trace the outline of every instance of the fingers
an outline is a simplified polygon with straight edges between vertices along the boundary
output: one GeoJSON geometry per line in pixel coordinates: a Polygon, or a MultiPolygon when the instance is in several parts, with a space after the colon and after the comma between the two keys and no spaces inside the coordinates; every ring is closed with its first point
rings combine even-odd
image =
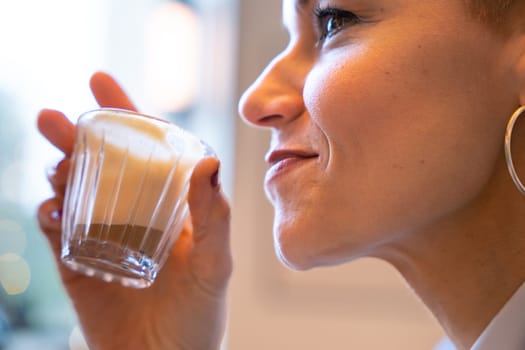
{"type": "Polygon", "coordinates": [[[98,72],[92,75],[90,82],[90,86],[95,98],[101,107],[109,107],[118,108],[136,111],[136,108],[122,88],[110,75],[102,72],[98,72]]]}
{"type": "Polygon", "coordinates": [[[51,185],[53,190],[57,197],[63,198],[65,194],[66,187],[68,174],[70,166],[70,158],[65,158],[59,162],[55,167],[50,168],[47,172],[47,178],[51,185]]]}
{"type": "Polygon", "coordinates": [[[56,261],[58,270],[61,276],[62,280],[66,285],[70,282],[84,277],[66,267],[61,261],[61,249],[62,245],[61,241],[62,231],[61,225],[62,221],[62,212],[63,202],[61,198],[54,197],[56,198],[51,198],[43,202],[39,207],[37,213],[37,220],[41,229],[48,241],[56,261]]]}
{"type": "MultiPolygon", "coordinates": [[[[54,145],[63,152],[68,158],[71,154],[73,149],[75,137],[75,126],[66,118],[64,114],[58,111],[45,109],[41,111],[38,116],[37,123],[39,131],[54,145]]],[[[91,77],[90,84],[93,93],[98,103],[103,107],[112,107],[137,111],[135,107],[118,83],[108,74],[101,72],[97,72],[91,77]]]]}
{"type": "Polygon", "coordinates": [[[61,246],[61,227],[62,205],[62,200],[54,197],[43,202],[38,209],[37,214],[37,218],[41,229],[45,234],[45,235],[48,240],[54,254],[57,259],[59,259],[61,246]]]}
{"type": "Polygon", "coordinates": [[[228,204],[220,190],[220,186],[218,182],[219,160],[209,157],[198,163],[194,170],[190,183],[190,189],[188,197],[188,201],[192,218],[192,222],[194,239],[196,241],[206,238],[209,229],[220,231],[222,235],[227,233],[229,226],[229,217],[230,213],[228,204]]]}
{"type": "Polygon", "coordinates": [[[213,158],[206,158],[197,164],[192,175],[188,200],[192,221],[194,246],[192,253],[194,267],[197,271],[196,275],[211,283],[222,287],[226,284],[231,273],[232,267],[230,247],[230,207],[220,188],[218,181],[219,160],[213,158]]]}
{"type": "Polygon", "coordinates": [[[37,119],[37,126],[42,135],[50,141],[55,146],[60,150],[68,157],[71,155],[73,149],[75,137],[75,126],[66,118],[64,114],[58,111],[45,109],[40,112],[37,119]]]}

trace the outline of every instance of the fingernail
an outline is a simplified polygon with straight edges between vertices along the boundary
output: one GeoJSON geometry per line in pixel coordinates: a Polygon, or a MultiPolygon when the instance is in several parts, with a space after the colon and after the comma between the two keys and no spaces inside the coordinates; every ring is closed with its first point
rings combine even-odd
{"type": "Polygon", "coordinates": [[[51,218],[55,221],[60,221],[62,217],[62,210],[60,209],[58,209],[51,212],[51,218]]]}
{"type": "Polygon", "coordinates": [[[56,174],[56,166],[54,165],[48,165],[50,166],[46,166],[45,171],[46,178],[50,181],[52,177],[56,174]]]}
{"type": "Polygon", "coordinates": [[[212,175],[210,179],[211,185],[214,189],[215,188],[219,187],[219,168],[217,168],[217,169],[212,175]]]}

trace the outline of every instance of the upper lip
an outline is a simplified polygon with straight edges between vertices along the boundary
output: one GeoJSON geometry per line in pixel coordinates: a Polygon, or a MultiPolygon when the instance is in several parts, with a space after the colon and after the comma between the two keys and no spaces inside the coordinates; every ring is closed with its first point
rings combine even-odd
{"type": "Polygon", "coordinates": [[[311,158],[319,156],[316,153],[309,151],[298,149],[276,149],[268,152],[265,157],[266,162],[270,165],[277,163],[285,159],[292,158],[311,158]]]}

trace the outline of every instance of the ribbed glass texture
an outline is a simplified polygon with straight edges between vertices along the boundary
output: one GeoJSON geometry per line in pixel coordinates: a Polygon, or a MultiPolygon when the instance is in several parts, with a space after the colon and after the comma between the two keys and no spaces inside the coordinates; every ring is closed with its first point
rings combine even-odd
{"type": "Polygon", "coordinates": [[[76,141],[66,191],[62,228],[62,261],[72,269],[90,276],[94,276],[109,282],[114,281],[126,286],[141,288],[150,286],[153,282],[181,231],[188,213],[187,196],[190,176],[196,163],[205,156],[214,156],[213,151],[196,137],[166,121],[132,112],[115,109],[98,109],[84,114],[78,119],[76,141]]]}

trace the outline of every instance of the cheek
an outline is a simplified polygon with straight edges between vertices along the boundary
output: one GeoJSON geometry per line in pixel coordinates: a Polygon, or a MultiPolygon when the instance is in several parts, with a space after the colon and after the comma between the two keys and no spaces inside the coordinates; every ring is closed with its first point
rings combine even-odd
{"type": "MultiPolygon", "coordinates": [[[[325,137],[331,153],[330,158],[331,166],[342,166],[341,162],[333,163],[337,158],[346,159],[344,163],[357,162],[362,167],[366,161],[362,156],[375,145],[380,147],[393,138],[395,133],[406,133],[406,128],[400,127],[407,122],[410,115],[401,109],[409,107],[404,105],[403,98],[408,98],[405,84],[399,82],[392,79],[392,71],[399,68],[384,65],[363,49],[342,50],[328,55],[313,68],[305,81],[304,94],[305,104],[313,122],[325,137]],[[404,116],[403,121],[397,115],[404,116]],[[383,142],[377,143],[378,139],[383,142]]],[[[400,134],[394,137],[399,140],[400,134]]],[[[414,99],[408,99],[411,103],[414,99]]]]}
{"type": "Polygon", "coordinates": [[[417,41],[397,44],[395,50],[389,50],[386,44],[382,50],[341,49],[325,57],[315,65],[306,80],[304,91],[305,104],[314,123],[326,137],[330,152],[328,169],[334,183],[345,183],[348,193],[336,195],[350,208],[356,209],[352,212],[352,227],[378,233],[396,230],[405,232],[425,224],[464,205],[477,194],[489,178],[500,150],[500,134],[489,107],[498,101],[489,94],[493,89],[477,79],[480,71],[486,71],[489,59],[478,59],[474,57],[487,57],[487,53],[459,41],[449,48],[447,40],[418,46],[417,41]],[[468,54],[473,57],[470,67],[461,66],[468,54]],[[454,56],[444,56],[442,52],[454,52],[454,56]]]}
{"type": "Polygon", "coordinates": [[[327,54],[312,69],[306,79],[303,93],[306,107],[318,128],[323,131],[332,147],[343,149],[350,143],[354,147],[358,146],[360,138],[366,140],[381,127],[383,123],[393,123],[392,112],[389,107],[397,104],[397,108],[401,107],[399,100],[403,95],[407,95],[406,85],[392,75],[400,76],[399,69],[393,62],[380,62],[381,55],[362,48],[357,48],[339,49],[327,54]]]}

